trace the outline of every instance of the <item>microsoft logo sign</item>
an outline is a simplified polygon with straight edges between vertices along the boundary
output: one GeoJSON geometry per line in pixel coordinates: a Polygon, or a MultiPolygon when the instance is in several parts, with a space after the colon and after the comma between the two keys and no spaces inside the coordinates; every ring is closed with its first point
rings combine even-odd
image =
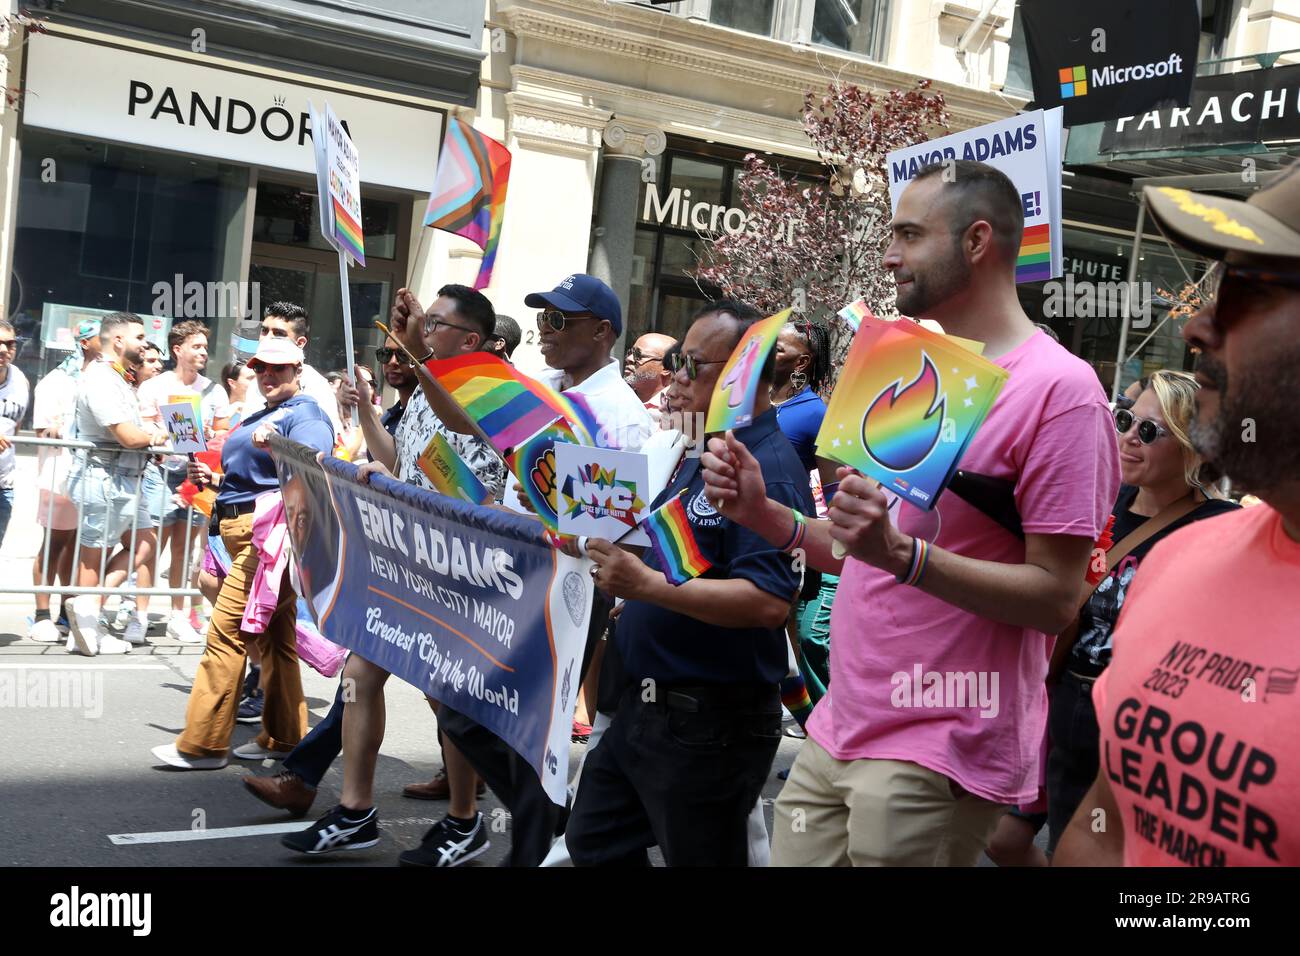
{"type": "Polygon", "coordinates": [[[1086,67],[1082,66],[1059,69],[1059,76],[1061,95],[1062,99],[1071,98],[1078,96],[1086,96],[1088,92],[1087,73],[1086,67]]]}

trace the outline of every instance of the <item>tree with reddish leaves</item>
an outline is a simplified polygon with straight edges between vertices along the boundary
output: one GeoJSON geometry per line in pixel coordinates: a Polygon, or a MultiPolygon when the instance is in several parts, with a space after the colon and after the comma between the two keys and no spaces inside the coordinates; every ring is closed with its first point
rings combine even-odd
{"type": "Polygon", "coordinates": [[[882,261],[890,240],[890,214],[885,157],[890,152],[928,140],[949,128],[943,93],[929,91],[930,81],[921,79],[913,90],[873,93],[854,85],[834,81],[823,94],[806,93],[801,124],[827,171],[826,181],[810,184],[788,177],[756,154],[748,154],[738,181],[740,205],[752,217],[743,232],[703,235],[704,259],[694,274],[697,281],[719,287],[725,295],[741,298],[770,314],[792,305],[797,316],[830,323],[833,333],[833,383],[852,337],[834,315],[844,306],[863,297],[878,316],[892,314],[896,288],[882,261]]]}

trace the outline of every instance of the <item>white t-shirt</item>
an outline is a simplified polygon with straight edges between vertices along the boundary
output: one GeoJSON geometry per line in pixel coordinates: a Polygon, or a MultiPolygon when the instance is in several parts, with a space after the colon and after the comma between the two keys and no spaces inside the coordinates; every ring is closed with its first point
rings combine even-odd
{"type": "Polygon", "coordinates": [[[34,389],[32,428],[40,431],[58,425],[62,437],[68,438],[76,411],[77,387],[78,379],[69,374],[60,367],[55,367],[39,380],[34,389]]]}
{"type": "MultiPolygon", "coordinates": [[[[223,387],[199,374],[191,385],[185,385],[175,370],[161,373],[141,384],[137,391],[142,418],[146,421],[161,422],[160,406],[198,395],[200,399],[200,415],[207,437],[211,437],[213,425],[217,420],[228,418],[230,413],[229,399],[223,387]]],[[[186,457],[173,455],[165,458],[163,464],[170,471],[179,471],[185,469],[186,457]]]]}
{"type": "MultiPolygon", "coordinates": [[[[635,453],[656,430],[653,420],[641,400],[623,378],[621,363],[612,360],[581,383],[568,389],[561,389],[564,373],[562,369],[548,369],[536,377],[555,390],[584,395],[600,426],[600,434],[591,436],[600,446],[615,447],[635,453]]],[[[514,476],[509,474],[503,502],[509,508],[524,513],[528,513],[519,503],[517,491],[519,486],[514,476]]]]}
{"type": "MultiPolygon", "coordinates": [[[[0,435],[7,437],[14,435],[26,413],[30,396],[30,389],[27,378],[16,365],[11,362],[8,368],[8,375],[4,384],[0,386],[0,435]]],[[[16,449],[12,447],[0,454],[0,488],[11,488],[13,484],[14,472],[16,465],[16,449]]]]}
{"type": "MultiPolygon", "coordinates": [[[[135,389],[117,372],[109,361],[101,359],[91,363],[82,374],[78,382],[75,420],[78,439],[104,445],[121,447],[110,429],[113,425],[129,423],[143,429],[143,422],[135,389]]],[[[147,456],[143,452],[118,455],[97,455],[89,451],[88,456],[91,462],[108,467],[119,465],[123,469],[142,469],[147,456]]]]}

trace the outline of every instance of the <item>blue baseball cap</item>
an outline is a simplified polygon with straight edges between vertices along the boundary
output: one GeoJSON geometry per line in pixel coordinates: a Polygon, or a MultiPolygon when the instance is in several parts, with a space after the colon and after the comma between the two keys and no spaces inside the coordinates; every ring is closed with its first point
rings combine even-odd
{"type": "Polygon", "coordinates": [[[524,301],[529,308],[553,307],[563,312],[588,312],[596,317],[610,322],[616,335],[621,335],[623,327],[621,309],[618,298],[611,288],[598,278],[585,274],[574,274],[566,277],[552,291],[528,294],[524,301]]]}

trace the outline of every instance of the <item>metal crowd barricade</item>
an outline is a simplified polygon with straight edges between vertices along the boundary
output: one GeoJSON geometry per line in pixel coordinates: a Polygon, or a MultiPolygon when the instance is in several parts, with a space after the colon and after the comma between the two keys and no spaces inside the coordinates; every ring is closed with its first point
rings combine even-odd
{"type": "MultiPolygon", "coordinates": [[[[55,449],[69,454],[67,462],[53,462],[56,487],[58,469],[65,468],[66,497],[77,509],[76,537],[73,545],[72,580],[67,584],[20,585],[0,580],[0,594],[10,594],[121,595],[123,599],[139,597],[195,597],[202,593],[196,588],[175,586],[177,582],[169,580],[166,588],[158,587],[162,548],[162,518],[172,507],[172,493],[166,484],[165,471],[153,458],[173,453],[168,446],[143,449],[126,449],[116,445],[103,445],[81,440],[12,435],[9,440],[15,445],[55,449]],[[111,588],[104,585],[109,558],[124,541],[126,531],[104,541],[101,551],[97,586],[81,586],[76,583],[79,572],[87,495],[76,491],[70,484],[79,467],[84,471],[88,467],[103,468],[111,480],[129,471],[134,473],[134,482],[129,493],[135,501],[131,521],[125,577],[121,585],[111,588]],[[159,533],[153,556],[152,587],[145,588],[128,583],[136,571],[135,557],[140,531],[141,510],[149,511],[140,500],[145,491],[145,471],[151,467],[157,469],[161,481],[158,523],[150,527],[159,533]],[[141,460],[145,462],[142,467],[127,466],[141,460]],[[110,459],[112,466],[103,465],[110,459]]],[[[41,580],[50,582],[51,539],[57,495],[55,487],[45,488],[45,461],[38,449],[38,487],[49,492],[42,545],[43,557],[41,580]]],[[[194,507],[192,503],[185,510],[184,555],[180,583],[190,581],[195,547],[194,507]]]]}

